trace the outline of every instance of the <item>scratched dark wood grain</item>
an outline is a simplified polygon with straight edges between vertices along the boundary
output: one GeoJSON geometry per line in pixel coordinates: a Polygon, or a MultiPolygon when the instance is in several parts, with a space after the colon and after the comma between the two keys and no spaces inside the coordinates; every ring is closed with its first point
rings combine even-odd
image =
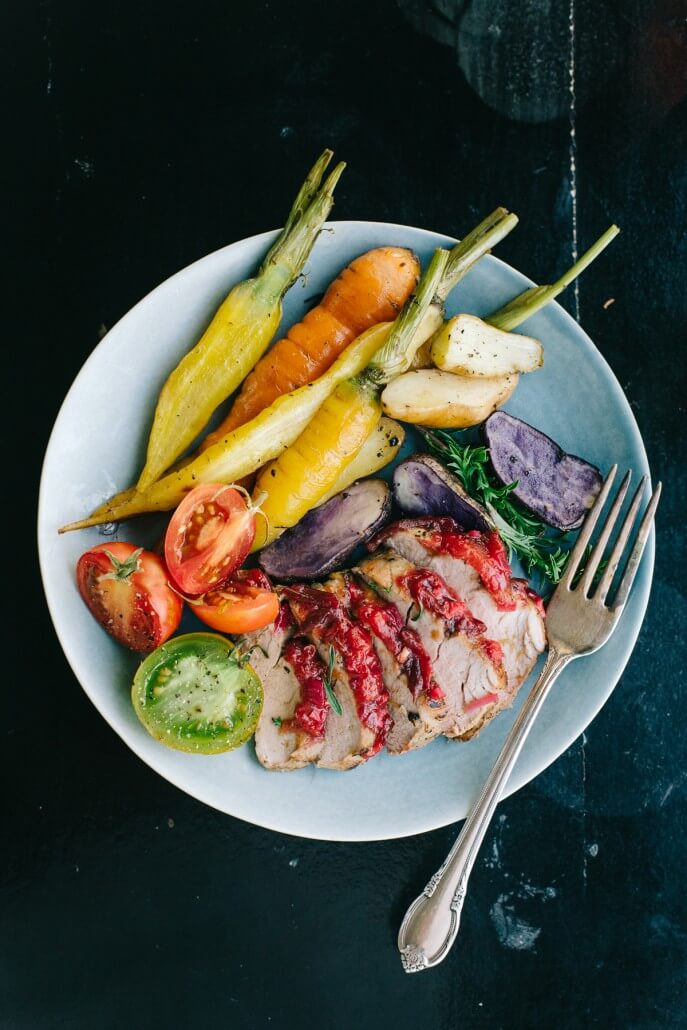
{"type": "Polygon", "coordinates": [[[526,0],[518,5],[502,0],[350,0],[346,5],[218,2],[91,5],[79,0],[32,2],[6,8],[7,62],[16,87],[10,117],[16,136],[5,199],[12,287],[5,331],[7,353],[19,358],[5,401],[28,430],[6,444],[6,455],[30,452],[32,489],[53,419],[69,384],[105,329],[162,279],[217,246],[278,224],[303,169],[325,143],[350,163],[337,194],[336,215],[404,222],[458,234],[499,202],[517,211],[523,222],[499,253],[536,280],[547,279],[614,220],[624,232],[563,302],[588,330],[619,376],[644,435],[654,475],[668,484],[660,515],[656,578],[648,617],[624,679],[599,717],[555,765],[502,806],[474,875],[459,944],[443,966],[422,977],[404,979],[395,949],[397,922],[454,837],[451,828],[404,841],[354,846],[305,842],[262,831],[204,808],[157,777],[123,746],[89,704],[64,661],[44,609],[35,562],[12,543],[11,618],[4,692],[5,759],[0,1026],[15,1030],[67,1027],[290,1027],[573,1028],[589,1026],[647,1029],[687,1026],[685,656],[685,345],[687,320],[685,118],[686,12],[683,0],[526,0]]]}

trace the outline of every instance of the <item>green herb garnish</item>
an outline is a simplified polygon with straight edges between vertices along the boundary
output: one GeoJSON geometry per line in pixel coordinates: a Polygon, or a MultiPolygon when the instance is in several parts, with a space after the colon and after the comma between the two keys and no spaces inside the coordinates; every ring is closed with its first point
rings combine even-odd
{"type": "Polygon", "coordinates": [[[384,600],[388,601],[388,597],[392,590],[392,586],[384,586],[359,574],[364,581],[366,586],[373,592],[384,600]]]}
{"type": "Polygon", "coordinates": [[[568,560],[572,544],[568,534],[553,533],[547,525],[513,501],[510,496],[517,485],[517,481],[505,486],[499,483],[489,466],[488,447],[461,443],[447,431],[421,431],[430,449],[460,480],[466,492],[486,508],[511,556],[517,554],[529,575],[536,571],[554,585],[560,581],[568,560]]]}
{"type": "Polygon", "coordinates": [[[256,649],[260,651],[266,659],[269,657],[267,651],[259,644],[254,644],[243,651],[244,639],[239,639],[236,644],[231,656],[231,660],[235,662],[240,668],[244,668],[250,661],[253,653],[256,649]]]}
{"type": "Polygon", "coordinates": [[[280,728],[282,724],[282,719],[279,717],[273,717],[272,719],[272,723],[278,728],[280,728]]]}
{"type": "Polygon", "coordinates": [[[329,648],[328,666],[326,675],[324,681],[324,688],[332,710],[338,715],[342,716],[342,707],[333,689],[332,680],[336,657],[336,653],[334,648],[331,644],[329,648]]]}

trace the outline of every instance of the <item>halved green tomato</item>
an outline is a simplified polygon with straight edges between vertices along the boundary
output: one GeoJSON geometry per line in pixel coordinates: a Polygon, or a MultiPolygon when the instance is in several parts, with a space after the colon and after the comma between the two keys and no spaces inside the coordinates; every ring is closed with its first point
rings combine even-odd
{"type": "Polygon", "coordinates": [[[153,737],[172,748],[186,752],[215,754],[228,751],[246,742],[255,730],[263,703],[263,691],[261,681],[235,646],[223,637],[208,633],[192,633],[173,638],[159,647],[143,661],[136,674],[132,690],[132,701],[138,718],[153,737]]]}

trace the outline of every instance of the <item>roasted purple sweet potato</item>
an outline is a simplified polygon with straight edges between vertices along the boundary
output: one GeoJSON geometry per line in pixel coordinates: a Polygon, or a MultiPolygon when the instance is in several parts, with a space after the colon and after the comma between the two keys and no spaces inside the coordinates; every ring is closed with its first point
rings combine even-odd
{"type": "Polygon", "coordinates": [[[504,484],[517,483],[512,496],[551,526],[565,531],[577,528],[592,505],[602,485],[602,476],[597,468],[581,458],[564,452],[557,443],[527,423],[502,411],[496,411],[483,423],[483,435],[488,448],[492,467],[499,480],[504,484]]]}
{"type": "Polygon", "coordinates": [[[459,480],[428,454],[418,454],[399,464],[394,472],[393,481],[394,497],[398,506],[407,514],[417,516],[451,516],[466,530],[476,529],[482,532],[493,528],[493,524],[486,510],[465,492],[459,480]]]}
{"type": "Polygon", "coordinates": [[[347,559],[358,545],[366,542],[381,528],[391,510],[391,491],[384,481],[377,479],[367,479],[354,484],[310,512],[293,527],[260,552],[258,560],[265,572],[276,581],[287,582],[292,580],[315,579],[344,566],[347,559]]]}

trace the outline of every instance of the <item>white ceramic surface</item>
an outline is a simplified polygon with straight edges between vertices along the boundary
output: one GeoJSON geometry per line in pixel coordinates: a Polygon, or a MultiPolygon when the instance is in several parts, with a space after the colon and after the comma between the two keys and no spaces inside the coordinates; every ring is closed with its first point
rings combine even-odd
{"type": "MultiPolygon", "coordinates": [[[[487,774],[518,708],[503,714],[470,743],[458,744],[442,739],[417,752],[396,759],[383,754],[348,774],[312,769],[280,774],[263,771],[250,744],[227,755],[207,757],[178,754],[153,741],[138,723],[130,703],[130,684],[138,660],[115,644],[95,623],[80,599],[73,579],[77,556],[103,538],[98,529],[58,536],[57,527],[85,515],[107,496],[134,481],[140,467],[155,400],[168,373],[199,335],[232,284],[253,273],[275,233],[264,233],[212,253],[167,280],[132,309],[104,338],[77,376],[57,418],[44,462],[38,518],[39,549],[45,592],[57,634],[77,679],[102,715],[129,746],[158,773],[188,793],[225,813],[286,833],[331,840],[367,840],[400,837],[436,828],[463,818],[487,774]]],[[[606,469],[614,461],[640,475],[648,470],[645,452],[631,409],[613,373],[584,331],[554,302],[529,321],[525,330],[545,342],[545,367],[523,378],[506,410],[531,422],[566,447],[606,469]]],[[[592,720],[615,686],[634,646],[648,600],[654,560],[652,536],[625,617],[606,648],[566,669],[543,711],[511,779],[508,792],[517,790],[561,754],[592,720]]],[[[425,264],[435,247],[455,242],[435,233],[383,222],[336,221],[320,236],[310,261],[307,285],[294,285],[285,302],[284,325],[296,321],[336,274],[357,254],[380,244],[412,246],[425,264]]],[[[486,314],[530,284],[522,275],[493,257],[484,258],[452,294],[447,310],[486,314]]],[[[151,544],[160,528],[151,520],[136,520],[118,527],[116,538],[151,544]]]]}

